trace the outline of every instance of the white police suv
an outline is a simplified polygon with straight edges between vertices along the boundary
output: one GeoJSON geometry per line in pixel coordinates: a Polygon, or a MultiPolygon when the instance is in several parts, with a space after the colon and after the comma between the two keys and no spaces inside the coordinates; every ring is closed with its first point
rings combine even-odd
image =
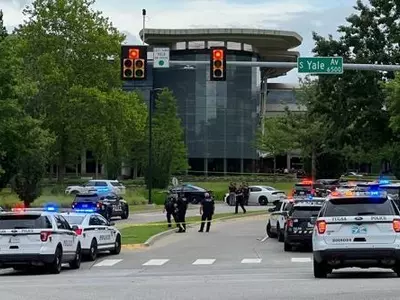
{"type": "Polygon", "coordinates": [[[107,221],[102,215],[93,212],[89,210],[88,212],[78,210],[78,212],[72,212],[62,213],[62,215],[75,229],[75,231],[81,242],[82,248],[82,252],[88,259],[92,261],[96,260],[98,252],[105,251],[110,251],[111,254],[118,255],[121,250],[121,234],[118,229],[113,226],[114,224],[107,221]]]}
{"type": "Polygon", "coordinates": [[[371,267],[390,268],[400,276],[400,214],[399,210],[392,200],[388,197],[386,192],[377,190],[369,191],[348,191],[344,193],[332,192],[323,205],[317,218],[312,238],[314,277],[319,278],[324,278],[335,269],[354,267],[367,268],[371,267]]]}
{"type": "Polygon", "coordinates": [[[50,272],[54,274],[59,274],[63,263],[69,263],[70,267],[74,269],[80,268],[81,260],[81,243],[76,233],[64,217],[57,213],[51,208],[39,211],[21,208],[8,212],[0,212],[0,268],[8,268],[12,267],[16,270],[21,270],[31,266],[43,266],[50,272]]]}

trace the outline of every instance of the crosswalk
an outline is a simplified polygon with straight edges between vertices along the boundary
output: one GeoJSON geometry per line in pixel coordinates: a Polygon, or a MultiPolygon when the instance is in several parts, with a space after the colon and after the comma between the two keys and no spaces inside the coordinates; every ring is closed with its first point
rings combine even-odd
{"type": "MultiPolygon", "coordinates": [[[[139,264],[144,267],[157,266],[162,266],[170,262],[173,262],[173,260],[165,258],[159,258],[155,259],[151,259],[139,264]]],[[[116,265],[120,265],[125,259],[105,259],[93,265],[96,267],[112,267],[116,265]]],[[[312,259],[309,257],[293,257],[280,261],[283,263],[291,263],[296,264],[307,263],[311,263],[312,259]]],[[[235,263],[248,265],[253,264],[261,264],[264,262],[271,262],[271,260],[264,260],[260,258],[244,258],[240,260],[233,263],[235,263]]],[[[213,265],[219,262],[214,258],[198,258],[191,262],[191,265],[213,265]]]]}

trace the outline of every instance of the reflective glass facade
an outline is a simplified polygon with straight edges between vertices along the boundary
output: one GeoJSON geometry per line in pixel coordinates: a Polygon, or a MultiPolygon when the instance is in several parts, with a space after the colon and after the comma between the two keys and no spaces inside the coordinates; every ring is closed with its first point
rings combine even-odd
{"type": "MultiPolygon", "coordinates": [[[[248,67],[238,67],[228,66],[227,71],[227,82],[209,82],[209,66],[180,66],[167,69],[154,69],[151,75],[154,88],[160,88],[167,87],[173,91],[178,101],[179,112],[185,131],[185,140],[188,148],[189,158],[228,159],[256,159],[257,155],[253,145],[258,119],[257,113],[259,90],[257,83],[259,69],[248,67]]],[[[199,49],[197,50],[179,50],[171,51],[171,60],[202,61],[209,60],[208,50],[199,49]]],[[[257,57],[252,52],[229,50],[227,59],[230,61],[235,60],[246,61],[256,61],[257,57]]]]}

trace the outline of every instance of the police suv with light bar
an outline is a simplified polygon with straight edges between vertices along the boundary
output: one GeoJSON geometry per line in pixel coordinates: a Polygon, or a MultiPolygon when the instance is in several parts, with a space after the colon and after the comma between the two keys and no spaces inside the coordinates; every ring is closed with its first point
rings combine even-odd
{"type": "Polygon", "coordinates": [[[30,266],[44,266],[50,272],[54,274],[60,274],[62,263],[68,263],[72,269],[76,269],[80,268],[81,260],[81,243],[75,231],[77,228],[71,226],[60,214],[56,213],[53,205],[41,210],[18,208],[10,212],[4,212],[0,213],[0,268],[8,268],[12,267],[16,270],[22,270],[30,266]]]}
{"type": "Polygon", "coordinates": [[[91,261],[96,260],[98,253],[102,251],[110,251],[111,254],[118,255],[121,250],[121,234],[118,229],[114,227],[114,223],[109,223],[102,215],[95,213],[66,212],[61,214],[69,223],[75,227],[75,231],[81,241],[82,249],[82,253],[91,261]]]}
{"type": "Polygon", "coordinates": [[[323,205],[318,216],[312,238],[314,277],[319,278],[324,278],[335,269],[350,267],[356,267],[367,268],[371,267],[390,268],[400,276],[400,213],[398,208],[385,192],[376,190],[368,191],[348,191],[344,193],[334,192],[330,195],[323,205]]]}

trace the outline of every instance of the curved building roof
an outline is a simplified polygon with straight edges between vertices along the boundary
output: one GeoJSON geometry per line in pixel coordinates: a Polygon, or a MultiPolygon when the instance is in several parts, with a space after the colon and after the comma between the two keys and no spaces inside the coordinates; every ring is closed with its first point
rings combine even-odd
{"type": "MultiPolygon", "coordinates": [[[[296,62],[299,53],[295,51],[288,51],[302,44],[302,37],[295,32],[288,31],[257,29],[222,28],[200,29],[155,29],[147,28],[145,31],[145,42],[150,45],[163,45],[171,47],[173,45],[180,42],[203,41],[214,41],[244,43],[253,46],[253,51],[259,54],[262,61],[296,62]]],[[[283,69],[267,68],[262,68],[262,72],[270,78],[280,76],[291,70],[292,68],[283,69]]],[[[138,33],[143,41],[143,29],[138,33]]]]}

